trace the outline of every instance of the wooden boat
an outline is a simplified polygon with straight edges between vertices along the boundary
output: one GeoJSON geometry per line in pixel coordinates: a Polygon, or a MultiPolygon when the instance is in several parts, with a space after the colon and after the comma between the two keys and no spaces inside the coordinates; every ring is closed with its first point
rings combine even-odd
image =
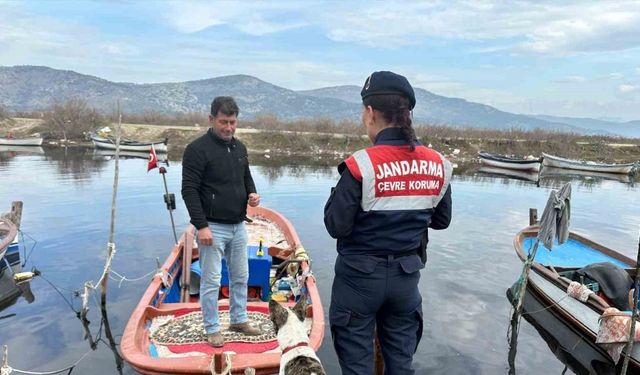
{"type": "MultiPolygon", "coordinates": [[[[157,153],[167,153],[167,140],[159,142],[138,141],[132,140],[121,139],[120,144],[120,150],[127,151],[150,152],[152,145],[157,153]]],[[[116,148],[116,143],[114,138],[110,137],[102,137],[92,133],[91,139],[95,147],[104,149],[115,150],[116,148]]]]}
{"type": "MultiPolygon", "coordinates": [[[[209,347],[204,340],[204,331],[202,327],[190,330],[201,337],[199,342],[190,348],[176,345],[168,352],[158,338],[159,326],[164,321],[176,321],[191,313],[200,314],[200,304],[192,292],[191,278],[196,276],[193,260],[198,259],[198,250],[195,246],[193,226],[189,226],[171,252],[162,267],[162,276],[156,275],[133,312],[125,329],[121,342],[121,351],[124,358],[135,370],[144,374],[211,374],[213,369],[220,373],[228,365],[232,374],[244,374],[245,369],[252,368],[256,374],[278,374],[281,354],[274,334],[266,347],[264,342],[245,344],[241,347],[234,347],[235,343],[225,339],[225,346],[220,349],[209,347]],[[220,353],[234,351],[233,355],[220,353]]],[[[247,225],[249,236],[248,250],[250,255],[249,286],[252,286],[251,276],[254,271],[251,261],[253,255],[258,255],[260,236],[264,236],[265,228],[276,228],[282,238],[272,245],[266,239],[263,252],[273,258],[272,270],[279,261],[281,270],[298,275],[299,286],[306,290],[307,306],[307,323],[309,327],[309,346],[318,351],[324,335],[324,314],[315,280],[311,275],[309,261],[294,229],[288,220],[275,211],[260,207],[254,208],[248,207],[248,216],[254,222],[247,225]]],[[[263,313],[268,310],[269,290],[259,294],[268,298],[249,300],[247,310],[263,313]]],[[[267,288],[285,281],[280,272],[271,271],[267,288]]],[[[218,308],[223,311],[229,307],[229,300],[223,297],[223,286],[218,308]]],[[[267,321],[260,327],[269,334],[273,328],[267,316],[267,321]]],[[[289,300],[288,304],[292,306],[294,302],[289,300]]],[[[273,293],[272,298],[281,292],[273,293]]],[[[181,329],[175,332],[185,332],[181,329]]]]}
{"type": "Polygon", "coordinates": [[[0,145],[26,146],[41,146],[43,142],[43,137],[28,137],[20,138],[8,137],[4,137],[0,139],[0,145]]]}
{"type": "MultiPolygon", "coordinates": [[[[635,261],[613,250],[596,243],[571,231],[568,241],[561,245],[554,245],[551,252],[540,243],[527,282],[525,305],[536,306],[531,314],[541,312],[546,315],[550,314],[562,323],[555,327],[566,335],[581,339],[572,343],[574,349],[580,344],[587,344],[592,355],[600,361],[605,360],[607,366],[616,366],[607,351],[595,342],[599,327],[599,321],[605,309],[613,307],[613,302],[605,296],[592,295],[586,302],[567,296],[568,285],[576,276],[576,271],[588,265],[603,262],[609,262],[630,274],[634,272],[635,261]],[[536,301],[526,301],[530,297],[536,301]]],[[[539,226],[530,226],[517,233],[513,242],[517,254],[523,262],[537,238],[539,226]]],[[[640,373],[640,345],[634,345],[629,364],[629,373],[640,373]]],[[[598,289],[597,281],[585,280],[594,289],[598,289]]],[[[627,302],[626,309],[621,306],[616,306],[621,310],[629,310],[627,302]]],[[[617,364],[618,368],[622,363],[622,358],[617,364]]]]}
{"type": "MultiPolygon", "coordinates": [[[[142,159],[149,160],[149,152],[129,151],[124,150],[120,150],[119,157],[123,159],[142,159]]],[[[105,149],[100,149],[96,148],[93,153],[94,159],[99,160],[110,160],[115,158],[115,150],[105,149]]],[[[167,153],[158,153],[157,156],[158,162],[167,162],[168,157],[167,153]]]]}
{"type": "Polygon", "coordinates": [[[542,165],[546,167],[554,167],[568,169],[605,173],[628,174],[632,172],[637,166],[635,163],[615,164],[598,163],[594,162],[574,160],[543,153],[542,165]]]}
{"type": "Polygon", "coordinates": [[[519,170],[532,171],[537,172],[540,168],[540,158],[530,159],[515,158],[497,154],[491,153],[484,151],[479,151],[478,153],[481,163],[488,166],[497,167],[506,169],[519,170]]]}

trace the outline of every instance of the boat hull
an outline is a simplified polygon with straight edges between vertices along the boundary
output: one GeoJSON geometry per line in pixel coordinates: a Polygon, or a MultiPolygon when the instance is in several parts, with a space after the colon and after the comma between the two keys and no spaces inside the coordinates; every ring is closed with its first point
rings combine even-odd
{"type": "MultiPolygon", "coordinates": [[[[167,145],[161,141],[156,143],[144,143],[136,145],[131,145],[121,144],[120,149],[124,151],[143,152],[150,152],[152,144],[156,152],[161,153],[167,152],[167,145]]],[[[114,143],[107,141],[102,141],[92,140],[93,144],[97,148],[109,150],[116,150],[116,146],[114,143]]]]}
{"type": "Polygon", "coordinates": [[[546,167],[552,167],[585,171],[606,173],[623,174],[629,174],[636,168],[636,163],[616,164],[592,163],[558,157],[553,155],[543,154],[542,165],[546,167]]]}
{"type": "Polygon", "coordinates": [[[43,142],[43,138],[39,137],[27,137],[25,138],[0,138],[0,145],[25,146],[41,146],[43,142]]]}
{"type": "Polygon", "coordinates": [[[540,169],[540,161],[537,159],[529,160],[512,158],[482,151],[478,153],[481,163],[488,166],[514,170],[538,172],[540,169]]]}
{"type": "MultiPolygon", "coordinates": [[[[567,289],[570,280],[564,278],[545,265],[552,265],[558,269],[575,269],[580,268],[594,260],[599,261],[609,261],[625,268],[631,268],[635,266],[635,261],[621,254],[594,242],[571,231],[569,239],[582,245],[578,254],[554,262],[550,257],[562,252],[562,248],[554,246],[553,252],[542,249],[540,245],[527,280],[527,288],[544,304],[546,309],[551,311],[576,334],[583,338],[590,346],[603,355],[609,356],[596,342],[596,338],[599,328],[599,320],[605,308],[610,307],[595,299],[590,299],[585,303],[573,298],[567,297],[567,289]],[[594,259],[595,255],[599,255],[600,259],[594,259]],[[588,253],[585,249],[589,249],[588,253]],[[542,252],[542,256],[538,256],[542,252]]],[[[514,247],[521,260],[526,260],[526,250],[538,234],[538,226],[524,228],[514,239],[514,247]]],[[[640,345],[634,345],[630,358],[630,368],[640,372],[640,345]]],[[[622,356],[626,355],[623,350],[622,356]]]]}

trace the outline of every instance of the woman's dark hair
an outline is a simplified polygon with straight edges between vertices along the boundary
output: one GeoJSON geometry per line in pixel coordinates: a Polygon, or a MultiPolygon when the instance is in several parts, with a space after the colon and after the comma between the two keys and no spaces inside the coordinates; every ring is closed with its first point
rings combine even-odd
{"type": "Polygon", "coordinates": [[[384,118],[388,123],[400,128],[405,138],[409,145],[411,151],[415,150],[416,139],[415,132],[412,126],[412,122],[410,110],[410,102],[408,98],[398,95],[375,95],[364,98],[363,103],[364,106],[370,106],[374,109],[382,113],[384,118]]]}
{"type": "Polygon", "coordinates": [[[239,109],[235,101],[232,97],[226,96],[219,96],[214,99],[211,105],[211,115],[215,117],[220,112],[225,115],[230,116],[235,115],[239,115],[239,109]]]}

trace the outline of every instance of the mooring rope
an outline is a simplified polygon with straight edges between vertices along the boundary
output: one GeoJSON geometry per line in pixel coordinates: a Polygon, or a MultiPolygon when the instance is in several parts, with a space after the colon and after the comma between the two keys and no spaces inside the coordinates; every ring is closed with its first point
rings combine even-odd
{"type": "Polygon", "coordinates": [[[87,355],[94,350],[90,350],[86,352],[76,361],[71,365],[64,368],[58,370],[48,371],[41,371],[43,372],[22,370],[15,368],[11,367],[8,363],[8,349],[6,345],[4,347],[3,359],[3,363],[0,369],[0,375],[9,375],[13,373],[13,372],[32,375],[50,375],[59,373],[67,371],[70,373],[87,355]]]}

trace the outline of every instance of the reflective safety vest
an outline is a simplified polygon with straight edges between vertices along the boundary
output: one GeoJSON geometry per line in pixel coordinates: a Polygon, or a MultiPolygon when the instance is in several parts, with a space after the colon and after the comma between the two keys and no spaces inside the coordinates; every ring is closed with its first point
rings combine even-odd
{"type": "Polygon", "coordinates": [[[444,195],[451,180],[453,168],[450,162],[439,153],[422,145],[417,145],[414,151],[410,151],[409,146],[377,145],[366,149],[359,150],[345,160],[345,164],[354,178],[362,183],[362,194],[361,207],[363,211],[416,210],[432,209],[436,207],[444,195]]]}

